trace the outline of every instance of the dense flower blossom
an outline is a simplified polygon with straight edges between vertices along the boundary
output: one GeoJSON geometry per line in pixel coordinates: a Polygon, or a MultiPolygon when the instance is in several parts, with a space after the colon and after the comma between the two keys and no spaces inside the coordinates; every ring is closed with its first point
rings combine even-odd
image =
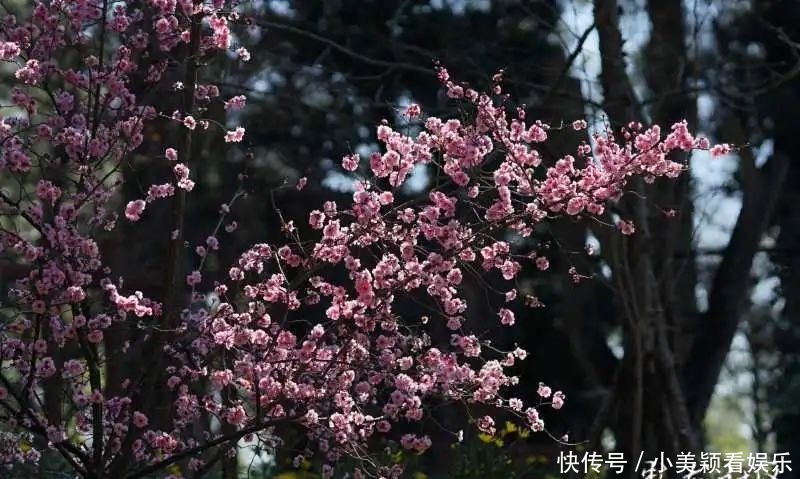
{"type": "Polygon", "coordinates": [[[231,98],[225,102],[225,110],[236,110],[244,108],[246,103],[246,97],[243,95],[238,95],[231,98]]]}
{"type": "Polygon", "coordinates": [[[225,137],[225,142],[231,143],[231,142],[235,143],[240,142],[244,139],[245,129],[241,127],[237,127],[235,130],[226,132],[225,137]]]}
{"type": "Polygon", "coordinates": [[[508,326],[513,325],[515,321],[515,317],[514,312],[510,310],[505,308],[501,308],[498,314],[500,317],[501,324],[508,326]]]}
{"type": "Polygon", "coordinates": [[[191,115],[187,116],[183,119],[183,123],[185,127],[191,130],[195,129],[197,125],[197,122],[191,115]]]}
{"type": "MultiPolygon", "coordinates": [[[[0,25],[0,58],[14,71],[9,97],[21,114],[0,118],[0,171],[30,189],[19,204],[2,193],[0,204],[33,234],[21,235],[16,228],[0,228],[0,254],[16,258],[26,268],[14,287],[12,319],[0,331],[0,463],[37,462],[44,448],[52,448],[79,471],[97,471],[162,471],[186,455],[192,468],[201,469],[215,448],[232,446],[249,435],[273,445],[276,424],[296,424],[308,434],[309,450],[326,462],[322,475],[331,477],[345,455],[357,456],[376,436],[393,439],[410,452],[422,453],[431,447],[431,437],[407,431],[429,418],[426,404],[438,400],[503,411],[534,431],[544,431],[543,411],[563,408],[566,395],[541,384],[535,405],[510,395],[519,381],[509,368],[528,356],[522,347],[505,350],[484,333],[498,325],[513,326],[524,305],[540,307],[539,299],[514,284],[524,267],[549,268],[541,252],[518,251],[507,233],[529,238],[539,225],[561,215],[608,217],[607,204],[620,200],[634,175],[648,181],[679,176],[685,166],[670,160],[670,152],[707,148],[716,157],[732,150],[692,136],[684,122],[673,124],[665,135],[658,126],[626,125],[619,140],[609,128],[592,132],[592,142],[549,162],[541,146],[558,132],[506,104],[499,73],[485,94],[454,80],[444,68],[437,74],[448,97],[459,103],[464,113],[452,118],[426,117],[416,103],[405,109],[403,122],[419,125],[412,133],[383,121],[375,130],[380,151],[342,158],[342,167],[353,180],[354,191],[349,202],[314,205],[309,217],[289,219],[280,226],[288,239],[277,244],[257,243],[245,249],[217,282],[204,276],[206,260],[238,226],[232,201],[221,208],[218,228],[198,238],[185,238],[181,222],[157,225],[152,234],[176,247],[164,294],[144,294],[112,267],[100,238],[116,228],[119,216],[135,223],[147,210],[168,203],[180,217],[182,201],[194,188],[191,140],[142,149],[148,128],[170,123],[185,141],[197,135],[217,135],[230,143],[243,141],[245,128],[217,131],[218,124],[202,116],[213,101],[230,111],[246,106],[243,95],[224,101],[217,84],[201,84],[190,74],[178,84],[166,74],[172,59],[185,58],[187,72],[202,67],[197,60],[230,51],[246,62],[251,56],[245,47],[233,47],[238,1],[149,0],[137,3],[111,2],[106,11],[95,2],[37,2],[29,18],[8,14],[0,25]],[[171,173],[141,190],[140,198],[125,198],[121,179],[109,173],[128,163],[130,153],[149,151],[171,173]],[[136,374],[111,385],[102,373],[104,345],[118,330],[137,331],[119,353],[126,361],[153,352],[136,374]],[[505,305],[471,325],[474,309],[460,287],[473,274],[491,275],[507,283],[490,303],[505,305]],[[420,199],[400,204],[398,192],[418,165],[439,168],[447,180],[420,199]],[[65,394],[64,417],[53,417],[34,397],[57,378],[65,394]],[[49,144],[69,182],[43,177],[38,147],[49,144]],[[180,104],[160,105],[131,89],[138,83],[173,91],[180,104]],[[400,299],[411,297],[435,306],[423,317],[401,317],[400,299]],[[211,418],[225,427],[195,434],[211,418]],[[99,23],[106,38],[86,39],[99,23]],[[52,97],[39,94],[44,86],[54,90],[52,97]],[[148,399],[158,390],[158,405],[148,399]]],[[[396,478],[402,469],[364,462],[353,477],[369,474],[396,478]]],[[[494,412],[483,414],[473,425],[484,434],[496,433],[494,412]]],[[[616,223],[622,234],[635,234],[635,224],[624,218],[616,223]]],[[[579,119],[561,135],[588,128],[579,119]]],[[[302,176],[295,185],[301,191],[310,181],[302,176]]],[[[574,281],[584,278],[572,267],[574,281]]]]}
{"type": "Polygon", "coordinates": [[[126,218],[132,221],[138,221],[145,208],[146,204],[143,200],[136,200],[128,203],[125,209],[125,214],[126,218]]]}
{"type": "Polygon", "coordinates": [[[563,407],[565,399],[565,395],[560,391],[556,391],[553,395],[552,404],[553,409],[560,409],[563,407]]]}
{"type": "Polygon", "coordinates": [[[635,228],[634,224],[630,221],[624,220],[619,220],[617,225],[621,233],[625,235],[631,235],[635,232],[635,228]]]}
{"type": "Polygon", "coordinates": [[[251,57],[249,52],[246,48],[242,47],[241,47],[236,50],[236,53],[241,60],[245,62],[249,61],[251,57]]]}
{"type": "Polygon", "coordinates": [[[13,59],[20,54],[20,48],[18,43],[12,42],[8,42],[0,41],[0,60],[9,61],[13,59]]]}
{"type": "Polygon", "coordinates": [[[714,157],[722,156],[728,154],[732,149],[730,145],[726,144],[719,144],[713,146],[710,150],[711,155],[714,157]]]}
{"type": "Polygon", "coordinates": [[[360,159],[358,154],[353,154],[347,155],[342,159],[342,166],[345,170],[350,171],[355,171],[357,170],[360,159]]]}

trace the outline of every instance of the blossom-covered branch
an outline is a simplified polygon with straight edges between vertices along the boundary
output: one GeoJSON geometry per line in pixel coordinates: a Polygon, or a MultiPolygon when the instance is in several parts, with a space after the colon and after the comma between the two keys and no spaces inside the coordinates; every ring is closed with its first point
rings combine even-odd
{"type": "MultiPolygon", "coordinates": [[[[0,206],[11,221],[0,223],[0,254],[25,266],[0,320],[0,463],[37,462],[43,447],[53,447],[84,478],[102,478],[111,473],[137,479],[183,460],[191,470],[203,469],[209,448],[234,448],[241,437],[255,437],[272,445],[281,442],[275,424],[300,424],[309,440],[305,456],[318,455],[326,464],[322,474],[329,478],[342,457],[361,457],[353,476],[397,476],[400,471],[363,458],[377,437],[395,438],[405,448],[422,454],[432,444],[428,435],[404,432],[427,419],[425,405],[439,401],[479,405],[517,418],[533,431],[544,431],[543,408],[561,409],[566,395],[541,384],[533,403],[512,395],[518,380],[509,369],[528,354],[519,344],[504,351],[482,333],[516,323],[515,304],[538,305],[538,299],[518,291],[515,280],[528,262],[539,270],[548,268],[548,258],[538,251],[522,251],[508,239],[534,236],[537,226],[558,216],[601,216],[609,203],[620,200],[631,177],[675,178],[685,167],[668,159],[674,150],[710,149],[716,156],[730,148],[694,138],[680,122],[663,135],[659,128],[631,124],[620,132],[599,131],[569,154],[548,162],[540,148],[557,129],[527,118],[524,108],[511,108],[498,73],[484,94],[452,80],[444,68],[437,69],[441,85],[463,114],[458,118],[427,117],[417,104],[404,110],[405,134],[385,122],[376,128],[381,150],[364,159],[353,153],[342,159],[342,169],[352,176],[354,192],[348,204],[324,203],[306,219],[315,236],[303,239],[290,221],[282,225],[287,240],[280,244],[256,243],[227,268],[227,281],[211,284],[202,276],[205,258],[227,235],[218,229],[186,253],[183,225],[194,184],[191,167],[203,158],[189,158],[196,135],[219,135],[227,143],[239,143],[247,132],[242,125],[216,131],[219,124],[200,115],[214,101],[229,111],[245,107],[244,96],[223,99],[217,86],[202,83],[202,60],[231,51],[243,62],[251,55],[235,43],[230,29],[240,20],[239,1],[149,0],[145,2],[37,1],[29,16],[7,12],[0,26],[0,59],[13,68],[12,111],[0,118],[0,173],[20,186],[1,193],[0,206]],[[173,221],[154,234],[170,247],[161,296],[151,297],[129,288],[105,260],[98,237],[116,229],[121,218],[134,226],[161,202],[171,208],[173,221]],[[143,147],[145,127],[163,127],[166,122],[181,132],[179,144],[159,144],[157,161],[169,166],[172,175],[148,187],[142,197],[123,197],[124,165],[143,147]],[[130,351],[147,351],[158,368],[110,385],[104,337],[112,326],[134,324],[148,331],[130,351]],[[508,287],[497,294],[495,315],[467,328],[468,300],[459,289],[467,274],[497,275],[508,287]],[[400,204],[395,197],[414,168],[426,168],[449,178],[418,201],[400,204]],[[147,91],[181,90],[182,104],[166,106],[149,98],[147,91]],[[433,313],[419,318],[399,314],[402,303],[412,300],[427,305],[433,313]],[[167,71],[175,62],[183,66],[183,82],[169,82],[167,71]],[[197,268],[183,272],[183,256],[195,253],[197,268]],[[230,432],[216,432],[209,417],[230,432]]],[[[479,431],[494,435],[496,415],[485,414],[474,422],[479,431]]],[[[559,134],[576,134],[588,126],[580,119],[559,134]]],[[[634,224],[620,220],[621,234],[634,234],[634,224]]]]}

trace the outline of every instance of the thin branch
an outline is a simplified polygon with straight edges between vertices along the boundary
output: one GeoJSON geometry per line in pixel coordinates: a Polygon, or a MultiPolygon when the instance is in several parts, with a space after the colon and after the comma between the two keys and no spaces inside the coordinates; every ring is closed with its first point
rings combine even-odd
{"type": "Polygon", "coordinates": [[[583,47],[589,36],[596,26],[596,23],[593,22],[581,35],[578,39],[578,43],[567,58],[565,63],[556,79],[551,86],[541,104],[548,104],[548,102],[555,93],[558,92],[561,86],[577,58],[583,50],[583,47]]]}
{"type": "MultiPolygon", "coordinates": [[[[223,436],[204,444],[191,448],[185,450],[180,453],[146,467],[126,476],[125,479],[138,479],[159,471],[183,459],[222,444],[233,442],[237,441],[246,435],[256,433],[265,429],[275,422],[269,422],[267,423],[258,423],[236,432],[223,436]]],[[[286,419],[283,421],[290,421],[290,419],[286,419]]]]}
{"type": "Polygon", "coordinates": [[[268,20],[256,20],[254,23],[260,26],[291,32],[306,37],[324,44],[334,49],[366,64],[387,68],[406,70],[433,76],[437,73],[431,68],[421,67],[418,65],[402,62],[395,62],[382,60],[369,57],[353,50],[333,40],[313,32],[294,26],[280,23],[268,20]]]}

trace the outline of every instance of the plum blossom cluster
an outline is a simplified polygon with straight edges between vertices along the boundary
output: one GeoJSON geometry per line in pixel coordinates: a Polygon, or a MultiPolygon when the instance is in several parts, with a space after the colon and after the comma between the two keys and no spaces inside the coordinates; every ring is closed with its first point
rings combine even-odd
{"type": "MultiPolygon", "coordinates": [[[[521,300],[513,283],[528,261],[542,271],[550,266],[545,256],[515,252],[510,242],[497,239],[510,231],[528,237],[538,224],[556,216],[603,215],[606,203],[620,199],[630,178],[675,178],[684,166],[668,159],[670,151],[709,148],[704,140],[693,138],[682,121],[662,137],[659,128],[631,124],[620,133],[625,140],[619,144],[610,130],[593,135],[593,148],[581,143],[576,152],[545,165],[538,146],[546,141],[552,129],[542,122],[526,122],[523,109],[507,113],[498,78],[490,93],[482,94],[451,82],[445,69],[439,76],[452,97],[471,113],[472,121],[427,117],[422,122],[422,131],[410,137],[385,123],[378,126],[376,135],[384,148],[364,161],[356,154],[343,157],[342,169],[356,173],[352,201],[344,205],[328,202],[310,213],[307,224],[320,235],[309,242],[292,241],[283,245],[258,244],[246,251],[229,271],[229,281],[215,285],[213,294],[223,300],[214,311],[203,310],[186,316],[185,330],[197,332],[191,363],[204,364],[222,349],[234,366],[216,373],[215,387],[239,393],[227,406],[207,396],[201,402],[215,406],[214,412],[238,427],[268,420],[296,419],[306,426],[314,450],[333,466],[344,455],[357,454],[374,435],[390,435],[401,423],[405,428],[427,420],[426,404],[432,401],[456,401],[469,405],[483,404],[517,417],[535,432],[545,429],[542,410],[563,408],[565,395],[542,384],[532,405],[508,394],[519,381],[508,369],[528,355],[521,347],[502,352],[480,333],[516,322],[513,304],[521,300]],[[469,305],[458,289],[468,271],[495,274],[509,283],[510,290],[499,299],[507,304],[473,330],[464,327],[469,305]],[[394,194],[418,165],[440,166],[452,181],[413,203],[397,203],[394,194]],[[431,305],[437,314],[418,318],[402,317],[397,305],[410,296],[431,305]],[[443,338],[436,323],[449,331],[443,338]]],[[[400,438],[401,447],[420,453],[432,446],[429,436],[405,432],[400,438]]],[[[485,414],[474,425],[482,433],[494,434],[495,417],[485,414]]],[[[200,371],[188,369],[174,377],[175,384],[193,384],[200,371]]],[[[408,118],[422,118],[422,110],[414,104],[408,118]]]]}
{"type": "MultiPolygon", "coordinates": [[[[165,315],[164,298],[153,299],[127,289],[109,265],[97,237],[115,229],[120,217],[133,222],[148,214],[148,205],[193,188],[188,156],[179,143],[162,145],[175,176],[145,188],[145,196],[121,199],[122,171],[131,154],[144,144],[147,128],[172,117],[175,106],[185,127],[208,127],[200,108],[215,102],[222,104],[217,86],[192,82],[192,100],[169,105],[151,93],[165,83],[168,68],[191,71],[199,59],[230,51],[242,58],[249,56],[245,48],[235,44],[230,25],[238,21],[237,1],[154,0],[123,2],[45,0],[4,6],[0,20],[0,60],[10,102],[0,108],[0,176],[22,187],[18,190],[0,189],[0,210],[5,218],[0,228],[0,254],[3,264],[17,263],[23,273],[3,279],[14,282],[0,318],[0,465],[36,463],[42,451],[49,448],[59,453],[76,474],[86,477],[106,476],[104,471],[131,472],[147,463],[125,459],[141,441],[151,451],[184,445],[182,427],[150,430],[152,407],[135,402],[140,384],[126,377],[111,385],[103,379],[109,330],[134,318],[151,318],[153,327],[165,315]]],[[[231,140],[241,142],[246,130],[236,125],[231,140]]],[[[230,108],[244,107],[244,98],[229,99],[230,108]]],[[[172,233],[171,227],[162,233],[167,241],[172,233]]]]}
{"type": "MultiPolygon", "coordinates": [[[[403,118],[420,126],[417,134],[402,133],[385,122],[376,128],[381,149],[364,159],[354,154],[342,159],[342,168],[353,176],[354,192],[347,204],[325,202],[306,219],[315,236],[302,242],[292,223],[283,224],[288,239],[282,244],[257,243],[242,253],[223,281],[210,284],[203,274],[204,257],[239,225],[232,220],[194,248],[200,262],[184,271],[179,249],[162,296],[150,297],[129,288],[104,255],[99,236],[115,230],[120,217],[134,223],[147,216],[156,203],[167,203],[180,219],[185,196],[194,189],[189,146],[194,135],[215,133],[202,107],[218,101],[226,112],[246,106],[243,95],[223,100],[218,86],[199,81],[200,59],[230,51],[243,62],[251,57],[233,35],[239,1],[147,0],[143,2],[36,1],[29,13],[6,12],[0,24],[0,60],[12,66],[10,97],[15,109],[0,118],[0,174],[15,177],[23,192],[0,191],[0,208],[14,223],[0,225],[0,255],[22,266],[0,321],[0,464],[36,463],[43,449],[53,449],[82,477],[142,477],[185,460],[189,469],[201,470],[219,448],[233,448],[242,437],[276,443],[277,428],[289,425],[304,428],[309,443],[303,457],[318,456],[324,461],[323,476],[330,478],[342,457],[362,455],[377,437],[393,438],[410,451],[422,453],[433,445],[424,430],[431,402],[458,402],[516,417],[534,431],[544,431],[544,411],[563,407],[566,395],[541,384],[532,402],[512,396],[519,379],[510,370],[528,355],[522,347],[498,348],[484,332],[520,323],[520,306],[540,303],[517,289],[515,280],[525,268],[548,269],[546,256],[519,250],[506,238],[531,236],[538,224],[557,216],[605,215],[607,203],[620,199],[630,178],[675,178],[684,168],[668,158],[673,150],[707,149],[718,156],[731,148],[694,138],[683,123],[674,124],[664,136],[657,126],[628,125],[617,135],[611,129],[594,133],[571,154],[547,159],[542,146],[555,131],[542,121],[528,121],[523,108],[509,108],[497,75],[485,94],[453,81],[445,69],[438,70],[442,86],[467,114],[454,118],[426,117],[420,105],[410,105],[403,118]],[[142,151],[148,126],[173,124],[181,143],[158,145],[159,157],[171,173],[136,197],[123,197],[123,167],[132,152],[142,151]],[[467,274],[493,275],[508,283],[507,291],[498,295],[496,313],[467,328],[470,305],[459,289],[467,274]],[[136,359],[146,350],[164,370],[153,374],[148,365],[111,383],[107,361],[114,334],[127,328],[146,331],[122,346],[122,358],[136,359]],[[439,169],[448,180],[417,201],[400,203],[395,196],[415,168],[439,169]],[[419,318],[400,314],[403,302],[412,299],[430,306],[432,313],[419,318]],[[180,105],[162,105],[147,92],[176,88],[180,105]],[[186,75],[178,86],[165,72],[177,61],[186,75]],[[211,430],[209,417],[225,427],[211,430]],[[186,302],[174,288],[185,288],[186,302]],[[160,391],[158,405],[148,398],[160,391]]],[[[184,247],[180,220],[156,232],[168,244],[184,247]]],[[[352,472],[354,477],[399,475],[400,468],[376,468],[367,462],[352,472]]],[[[497,415],[486,414],[474,421],[476,430],[493,435],[497,415]]],[[[238,125],[219,133],[226,143],[242,142],[246,129],[238,125]]],[[[621,219],[620,232],[633,235],[634,224],[621,219]]],[[[221,216],[233,214],[230,205],[222,205],[221,216]]],[[[582,131],[587,123],[577,120],[572,129],[582,131]]]]}

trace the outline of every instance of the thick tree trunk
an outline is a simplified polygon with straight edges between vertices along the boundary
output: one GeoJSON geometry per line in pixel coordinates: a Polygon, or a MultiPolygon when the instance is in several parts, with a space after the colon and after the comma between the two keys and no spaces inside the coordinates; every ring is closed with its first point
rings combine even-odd
{"type": "MultiPolygon", "coordinates": [[[[669,225],[663,210],[684,204],[689,180],[685,177],[677,186],[649,185],[639,182],[632,185],[638,194],[623,201],[620,206],[624,215],[635,220],[638,234],[629,239],[613,239],[610,243],[613,253],[611,262],[614,280],[623,308],[619,316],[624,317],[626,368],[617,393],[618,414],[611,427],[617,437],[620,450],[635,458],[643,451],[649,458],[668,451],[694,450],[698,448],[696,431],[691,426],[674,351],[676,337],[668,332],[675,329],[675,316],[686,316],[684,311],[677,312],[674,305],[683,303],[681,295],[691,293],[686,309],[691,313],[694,302],[693,288],[673,289],[675,279],[686,279],[687,274],[673,263],[672,256],[678,244],[689,244],[692,210],[688,208],[677,225],[669,225]]],[[[647,114],[638,101],[626,71],[617,2],[598,0],[595,4],[595,19],[599,34],[602,70],[601,78],[604,94],[604,107],[612,125],[625,125],[631,121],[646,121],[647,114]]],[[[651,46],[658,41],[664,54],[652,60],[654,64],[648,71],[648,77],[658,79],[649,85],[655,97],[686,82],[682,73],[664,77],[664,72],[672,66],[677,56],[683,54],[682,7],[680,1],[670,2],[653,2],[649,5],[653,28],[651,46]]],[[[693,125],[695,108],[690,101],[683,104],[663,101],[653,109],[654,122],[667,125],[689,116],[693,125]]],[[[688,278],[694,277],[693,263],[689,265],[688,278]]]]}

